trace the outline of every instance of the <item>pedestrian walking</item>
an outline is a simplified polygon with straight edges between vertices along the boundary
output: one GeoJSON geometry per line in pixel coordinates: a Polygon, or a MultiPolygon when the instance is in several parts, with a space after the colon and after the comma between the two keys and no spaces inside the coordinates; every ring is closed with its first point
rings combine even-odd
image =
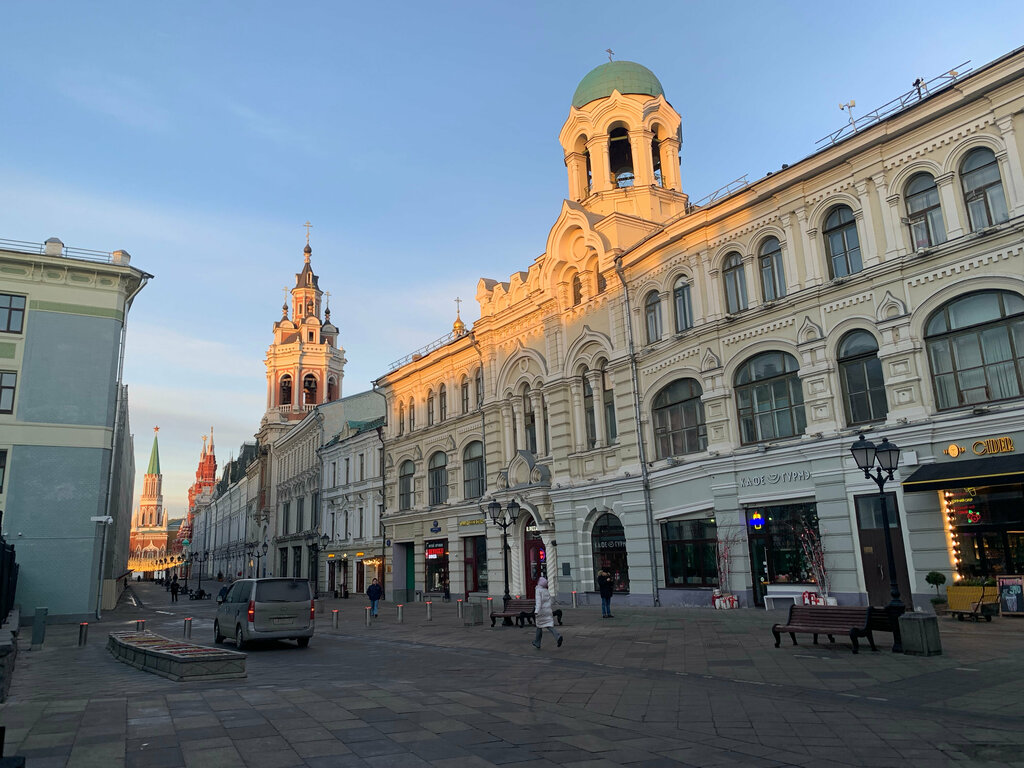
{"type": "Polygon", "coordinates": [[[178,596],[180,588],[180,585],[178,581],[177,575],[175,575],[172,580],[170,584],[171,602],[178,602],[178,596]]]}
{"type": "Polygon", "coordinates": [[[366,593],[371,603],[371,616],[376,617],[378,614],[378,608],[379,602],[384,596],[383,589],[378,582],[378,579],[374,578],[366,593]]]}
{"type": "Polygon", "coordinates": [[[610,601],[613,595],[614,589],[614,583],[610,574],[602,568],[598,573],[597,578],[597,582],[601,600],[602,618],[613,618],[610,608],[610,601]]]}
{"type": "Polygon", "coordinates": [[[559,648],[563,643],[563,637],[555,630],[551,596],[547,587],[549,583],[544,576],[538,580],[535,592],[535,621],[536,631],[533,646],[540,650],[544,628],[548,630],[556,639],[556,644],[559,648]]]}

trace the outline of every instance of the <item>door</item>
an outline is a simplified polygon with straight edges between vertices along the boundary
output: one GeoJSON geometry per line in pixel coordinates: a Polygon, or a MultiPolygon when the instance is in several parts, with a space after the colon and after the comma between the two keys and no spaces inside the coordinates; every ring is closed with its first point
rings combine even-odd
{"type": "Polygon", "coordinates": [[[753,596],[755,605],[764,606],[764,597],[769,578],[766,539],[764,535],[750,533],[749,537],[750,557],[753,596]]]}
{"type": "Polygon", "coordinates": [[[415,545],[411,543],[405,546],[405,578],[406,600],[411,600],[415,593],[415,545]]]}
{"type": "MultiPolygon", "coordinates": [[[[862,566],[870,605],[878,607],[889,605],[891,595],[885,536],[880,503],[877,495],[855,497],[862,566]]],[[[901,527],[895,494],[885,494],[898,585],[901,600],[908,608],[914,604],[911,594],[901,527]]]]}
{"type": "Polygon", "coordinates": [[[537,582],[542,576],[546,576],[546,551],[542,540],[535,534],[527,533],[525,541],[525,574],[526,598],[535,599],[535,590],[537,582]]]}
{"type": "Polygon", "coordinates": [[[336,583],[336,560],[329,560],[328,565],[328,583],[327,588],[329,592],[333,594],[337,588],[336,583]]]}

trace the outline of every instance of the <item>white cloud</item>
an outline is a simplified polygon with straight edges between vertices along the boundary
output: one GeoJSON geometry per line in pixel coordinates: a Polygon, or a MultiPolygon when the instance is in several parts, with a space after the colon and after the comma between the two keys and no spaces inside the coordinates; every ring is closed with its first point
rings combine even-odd
{"type": "Polygon", "coordinates": [[[84,108],[106,115],[133,128],[155,131],[163,131],[170,127],[170,117],[168,111],[158,103],[157,98],[139,80],[122,73],[114,73],[84,68],[65,71],[58,76],[57,88],[61,93],[84,108]]]}

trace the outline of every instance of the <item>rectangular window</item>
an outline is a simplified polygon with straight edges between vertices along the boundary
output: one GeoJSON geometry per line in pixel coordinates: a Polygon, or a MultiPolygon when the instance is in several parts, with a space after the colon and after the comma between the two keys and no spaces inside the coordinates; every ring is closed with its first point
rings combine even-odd
{"type": "Polygon", "coordinates": [[[288,569],[288,550],[286,546],[279,551],[280,557],[280,568],[279,575],[287,575],[288,569]]]}
{"type": "Polygon", "coordinates": [[[345,483],[346,485],[350,483],[350,458],[346,457],[345,460],[345,483]]]}
{"type": "Polygon", "coordinates": [[[292,576],[296,578],[301,578],[302,576],[301,570],[302,562],[302,546],[296,546],[292,548],[292,576]]]}
{"type": "Polygon", "coordinates": [[[299,498],[296,502],[296,531],[302,531],[306,528],[305,524],[304,507],[305,498],[299,498]]]}
{"type": "Polygon", "coordinates": [[[0,450],[0,493],[2,493],[4,488],[5,472],[6,465],[7,451],[5,450],[0,450]]]}
{"type": "Polygon", "coordinates": [[[290,502],[286,502],[282,504],[281,525],[281,532],[284,536],[290,533],[290,502]]]}
{"type": "Polygon", "coordinates": [[[486,537],[482,536],[464,538],[464,569],[466,580],[466,592],[486,592],[488,588],[488,571],[486,537]]]}
{"type": "Polygon", "coordinates": [[[364,519],[363,508],[359,506],[358,511],[358,539],[364,539],[364,519]]]}
{"type": "Polygon", "coordinates": [[[0,372],[0,413],[13,413],[13,406],[17,380],[17,372],[0,372]]]}
{"type": "Polygon", "coordinates": [[[663,553],[667,587],[710,586],[718,586],[718,573],[716,552],[717,544],[717,527],[713,518],[699,520],[673,521],[662,524],[663,553]]]}
{"type": "Polygon", "coordinates": [[[21,333],[23,329],[23,325],[26,301],[27,297],[0,293],[0,332],[21,333]]]}
{"type": "Polygon", "coordinates": [[[319,529],[320,525],[320,497],[319,492],[315,492],[312,494],[311,505],[311,527],[314,529],[319,529]]]}
{"type": "Polygon", "coordinates": [[[365,454],[359,454],[359,480],[361,481],[365,479],[365,454]]]}
{"type": "Polygon", "coordinates": [[[331,462],[331,487],[335,486],[337,481],[337,462],[331,462]]]}

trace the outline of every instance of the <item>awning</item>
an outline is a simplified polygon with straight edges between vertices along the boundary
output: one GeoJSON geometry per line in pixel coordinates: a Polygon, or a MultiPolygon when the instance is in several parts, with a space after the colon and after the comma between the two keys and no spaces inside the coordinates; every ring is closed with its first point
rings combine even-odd
{"type": "Polygon", "coordinates": [[[970,486],[988,486],[1024,483],[1024,454],[1018,454],[963,461],[953,461],[921,466],[902,483],[905,492],[933,491],[970,486]]]}

